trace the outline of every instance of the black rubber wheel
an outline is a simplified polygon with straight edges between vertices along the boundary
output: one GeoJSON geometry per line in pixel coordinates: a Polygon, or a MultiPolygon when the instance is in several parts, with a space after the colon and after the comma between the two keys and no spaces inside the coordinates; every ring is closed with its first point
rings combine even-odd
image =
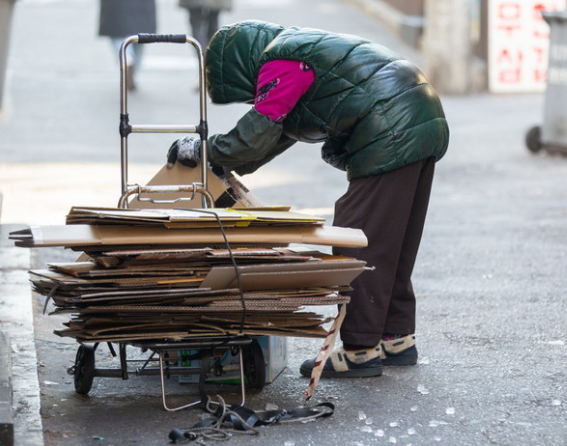
{"type": "Polygon", "coordinates": [[[530,152],[535,153],[540,152],[543,146],[541,139],[541,126],[533,126],[527,133],[525,138],[525,142],[527,147],[530,152]]]}
{"type": "Polygon", "coordinates": [[[91,391],[95,373],[95,349],[92,347],[84,345],[80,345],[77,351],[75,362],[74,381],[75,390],[78,394],[86,395],[91,391]]]}
{"type": "Polygon", "coordinates": [[[254,389],[262,389],[265,383],[265,367],[266,365],[263,352],[261,347],[256,339],[253,339],[251,343],[243,348],[244,360],[244,374],[247,379],[247,387],[254,389]]]}

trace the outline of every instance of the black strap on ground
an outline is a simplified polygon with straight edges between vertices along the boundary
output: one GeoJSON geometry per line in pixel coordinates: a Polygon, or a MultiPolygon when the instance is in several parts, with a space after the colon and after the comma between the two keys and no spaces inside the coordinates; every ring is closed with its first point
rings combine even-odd
{"type": "Polygon", "coordinates": [[[201,444],[205,444],[206,439],[217,440],[228,440],[232,434],[244,434],[255,435],[259,433],[257,427],[307,421],[332,416],[335,408],[333,404],[326,402],[321,403],[312,407],[307,407],[285,410],[255,411],[240,405],[226,406],[221,398],[221,402],[211,417],[196,424],[187,430],[175,428],[170,432],[169,437],[171,443],[179,443],[185,441],[196,441],[201,444]]]}

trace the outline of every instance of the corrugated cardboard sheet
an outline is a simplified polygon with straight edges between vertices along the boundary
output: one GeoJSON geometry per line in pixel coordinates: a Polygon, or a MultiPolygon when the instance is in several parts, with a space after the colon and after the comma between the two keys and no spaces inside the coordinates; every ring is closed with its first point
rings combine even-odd
{"type": "MultiPolygon", "coordinates": [[[[48,297],[55,307],[52,313],[70,313],[70,319],[57,334],[74,338],[82,342],[130,342],[138,340],[168,340],[225,335],[265,335],[327,337],[324,325],[333,320],[308,310],[310,306],[347,304],[350,283],[367,269],[365,263],[353,258],[338,257],[301,247],[289,248],[288,244],[358,247],[366,246],[367,240],[361,230],[325,226],[322,218],[290,211],[290,207],[242,207],[243,200],[249,204],[253,202],[242,185],[232,177],[232,185],[239,189],[233,207],[206,209],[191,206],[146,209],[147,203],[137,203],[141,209],[96,208],[76,206],[69,212],[66,225],[31,228],[11,233],[10,237],[18,246],[31,247],[63,246],[82,252],[81,261],[65,264],[52,264],[46,269],[30,271],[30,278],[34,290],[48,297]]],[[[160,170],[155,181],[159,184],[174,174],[178,185],[188,173],[197,169],[160,170]]],[[[227,191],[227,183],[213,177],[215,201],[227,191]]]]}

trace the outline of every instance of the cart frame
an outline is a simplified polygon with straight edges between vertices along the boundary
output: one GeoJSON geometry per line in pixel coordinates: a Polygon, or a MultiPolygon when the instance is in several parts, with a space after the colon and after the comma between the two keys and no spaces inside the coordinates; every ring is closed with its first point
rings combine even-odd
{"type": "MultiPolygon", "coordinates": [[[[208,192],[208,162],[207,158],[208,138],[208,130],[206,100],[206,83],[203,51],[198,41],[189,36],[183,35],[137,34],[126,38],[122,43],[119,54],[120,62],[120,125],[119,130],[121,137],[121,188],[122,194],[119,203],[119,207],[128,208],[128,203],[126,198],[134,194],[158,192],[189,192],[202,194],[202,204],[204,208],[213,206],[213,198],[208,192]],[[128,109],[128,80],[127,47],[132,44],[147,44],[159,42],[166,43],[191,44],[197,51],[199,72],[200,122],[196,125],[134,125],[130,123],[128,109]],[[190,185],[161,187],[132,185],[128,185],[128,136],[132,133],[197,133],[201,140],[201,183],[194,183],[190,185]]],[[[150,200],[156,203],[165,202],[150,200]]],[[[187,200],[194,199],[190,196],[187,200]]],[[[174,201],[185,200],[182,198],[174,201]]]]}
{"type": "MultiPolygon", "coordinates": [[[[119,131],[121,138],[121,194],[118,204],[119,208],[128,208],[128,198],[136,194],[138,201],[158,204],[194,200],[197,193],[201,194],[203,208],[213,207],[214,199],[207,189],[208,181],[207,143],[208,133],[206,102],[206,84],[203,52],[199,43],[192,37],[184,35],[139,34],[126,38],[122,43],[119,54],[120,64],[120,122],[119,131]],[[199,71],[200,122],[196,125],[135,125],[130,123],[128,108],[128,80],[127,47],[132,44],[149,44],[152,43],[166,43],[189,44],[195,48],[198,57],[199,71]],[[201,139],[201,181],[185,185],[167,186],[143,186],[128,183],[128,136],[132,133],[197,133],[201,139]],[[159,200],[141,195],[164,192],[176,192],[189,193],[190,197],[183,197],[170,200],[159,200]]],[[[160,375],[162,402],[165,411],[175,411],[191,407],[200,403],[211,404],[206,395],[204,389],[206,378],[212,367],[220,366],[209,360],[217,349],[238,349],[240,365],[241,406],[245,401],[245,384],[248,377],[250,387],[262,389],[265,381],[265,360],[261,349],[256,339],[242,335],[229,335],[220,337],[187,338],[180,341],[155,340],[149,341],[118,341],[120,369],[95,368],[95,352],[100,343],[91,346],[81,343],[77,351],[74,365],[68,369],[68,373],[74,376],[75,391],[86,396],[91,389],[94,377],[117,377],[128,379],[130,362],[143,362],[142,366],[135,370],[136,375],[160,375]],[[200,399],[177,407],[170,407],[166,400],[166,378],[199,372],[199,387],[200,399]],[[201,367],[171,366],[168,356],[170,351],[188,350],[198,350],[198,357],[201,361],[201,367]],[[150,357],[144,361],[127,359],[126,349],[128,345],[151,351],[150,357]],[[157,367],[150,366],[155,362],[159,363],[157,367]],[[249,360],[245,365],[244,356],[249,360]]],[[[112,343],[107,342],[111,355],[117,356],[112,343]]]]}

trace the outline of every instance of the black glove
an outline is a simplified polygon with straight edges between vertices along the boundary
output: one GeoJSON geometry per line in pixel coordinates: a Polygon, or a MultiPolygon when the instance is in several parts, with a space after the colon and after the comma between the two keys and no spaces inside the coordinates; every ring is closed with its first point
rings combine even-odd
{"type": "Polygon", "coordinates": [[[172,168],[176,161],[185,166],[194,168],[201,160],[201,141],[199,138],[191,137],[185,137],[185,138],[177,140],[170,146],[167,156],[167,168],[172,168]]]}

